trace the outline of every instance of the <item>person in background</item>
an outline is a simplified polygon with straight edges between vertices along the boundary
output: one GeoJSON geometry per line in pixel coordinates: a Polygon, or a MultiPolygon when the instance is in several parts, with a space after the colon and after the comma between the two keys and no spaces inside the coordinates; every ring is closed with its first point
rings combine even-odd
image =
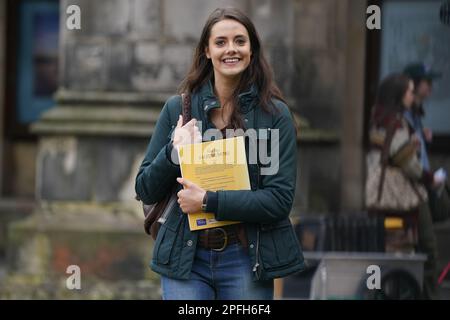
{"type": "Polygon", "coordinates": [[[415,131],[421,143],[419,156],[422,164],[425,169],[429,170],[430,166],[426,146],[426,144],[432,142],[432,131],[430,128],[424,127],[422,121],[425,115],[424,106],[425,99],[428,99],[432,92],[432,86],[434,80],[441,77],[441,74],[432,70],[422,63],[413,63],[406,66],[403,73],[413,80],[414,84],[414,101],[412,106],[413,107],[405,111],[404,115],[409,124],[415,131]]]}
{"type": "MultiPolygon", "coordinates": [[[[428,68],[424,63],[411,63],[405,67],[403,73],[414,81],[414,101],[412,107],[404,111],[404,116],[408,123],[414,131],[420,143],[420,147],[418,153],[422,167],[426,170],[430,171],[430,165],[427,150],[427,144],[432,142],[432,129],[423,126],[423,119],[425,115],[424,106],[424,102],[428,99],[432,92],[432,86],[434,80],[441,77],[441,74],[428,68]]],[[[418,232],[419,250],[427,254],[428,259],[425,265],[424,294],[424,298],[429,299],[438,299],[437,282],[437,245],[433,227],[433,222],[431,213],[432,207],[432,202],[436,200],[436,188],[427,187],[428,195],[428,199],[427,208],[419,211],[418,222],[418,232]]]]}
{"type": "Polygon", "coordinates": [[[403,175],[407,179],[390,179],[390,184],[386,180],[379,191],[378,187],[380,182],[375,182],[375,189],[373,180],[369,179],[366,185],[366,204],[369,208],[369,214],[373,215],[396,216],[402,217],[409,224],[415,224],[417,229],[417,250],[426,253],[428,258],[425,264],[423,297],[429,299],[437,297],[436,256],[436,242],[432,227],[431,217],[427,200],[427,190],[435,188],[439,182],[434,174],[424,166],[419,155],[421,148],[421,141],[415,131],[406,118],[405,113],[411,111],[414,105],[414,81],[404,74],[392,74],[385,78],[380,84],[375,105],[373,110],[371,122],[370,137],[371,148],[367,159],[369,175],[380,170],[380,166],[383,150],[388,150],[388,163],[395,168],[400,168],[403,175]],[[382,195],[380,202],[401,203],[400,198],[404,199],[412,195],[406,193],[405,184],[408,179],[421,200],[417,207],[406,209],[402,207],[385,209],[370,208],[381,192],[382,195]],[[393,185],[394,181],[400,185],[393,185]]]}

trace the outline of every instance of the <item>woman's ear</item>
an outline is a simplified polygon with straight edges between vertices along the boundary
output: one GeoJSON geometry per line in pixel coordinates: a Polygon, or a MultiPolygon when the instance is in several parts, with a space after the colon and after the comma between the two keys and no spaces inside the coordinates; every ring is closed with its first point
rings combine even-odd
{"type": "Polygon", "coordinates": [[[209,48],[207,45],[205,48],[205,54],[208,59],[210,59],[209,48]]]}

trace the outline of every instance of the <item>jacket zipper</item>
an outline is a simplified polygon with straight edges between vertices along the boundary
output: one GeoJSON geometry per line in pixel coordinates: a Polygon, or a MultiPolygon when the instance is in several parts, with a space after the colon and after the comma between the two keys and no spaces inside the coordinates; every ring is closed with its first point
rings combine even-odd
{"type": "MultiPolygon", "coordinates": [[[[257,227],[257,234],[256,249],[255,256],[256,254],[255,264],[253,267],[253,272],[255,272],[256,279],[259,280],[260,278],[260,274],[258,271],[258,267],[260,270],[259,257],[259,252],[260,232],[260,228],[258,224],[257,227]]],[[[257,156],[257,182],[256,189],[259,189],[260,178],[259,176],[260,174],[259,169],[260,171],[259,163],[259,159],[257,156]]],[[[253,128],[257,128],[257,125],[258,119],[256,110],[253,110],[253,115],[254,119],[253,124],[253,128]]]]}
{"type": "Polygon", "coordinates": [[[258,279],[259,281],[260,276],[258,271],[259,263],[259,250],[260,234],[259,227],[258,225],[257,234],[256,252],[255,254],[256,256],[256,262],[253,268],[253,272],[257,273],[256,274],[256,279],[258,279]]]}

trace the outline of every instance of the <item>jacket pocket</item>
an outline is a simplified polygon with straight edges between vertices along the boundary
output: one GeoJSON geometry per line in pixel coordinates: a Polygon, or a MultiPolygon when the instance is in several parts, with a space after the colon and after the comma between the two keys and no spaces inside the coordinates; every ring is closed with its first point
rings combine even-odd
{"type": "Polygon", "coordinates": [[[153,257],[154,261],[158,264],[162,264],[166,265],[169,264],[172,251],[175,243],[178,236],[179,229],[180,223],[181,225],[182,216],[178,214],[179,208],[177,205],[174,209],[175,211],[171,212],[166,222],[161,226],[155,243],[153,257]]]}
{"type": "Polygon", "coordinates": [[[293,263],[301,257],[300,246],[289,218],[274,224],[260,224],[260,256],[265,270],[277,269],[293,263]]]}

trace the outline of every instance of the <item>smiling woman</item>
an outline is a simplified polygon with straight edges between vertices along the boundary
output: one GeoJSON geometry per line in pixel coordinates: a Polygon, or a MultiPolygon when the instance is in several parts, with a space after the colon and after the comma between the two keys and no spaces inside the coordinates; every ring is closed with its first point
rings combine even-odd
{"type": "MultiPolygon", "coordinates": [[[[136,178],[136,194],[147,204],[153,204],[164,199],[177,181],[177,204],[162,225],[156,239],[151,268],[161,275],[163,299],[273,299],[273,279],[286,276],[304,268],[303,256],[289,218],[295,192],[297,153],[295,126],[289,110],[272,78],[271,69],[264,56],[258,34],[251,20],[243,13],[235,9],[215,9],[207,20],[198,43],[190,70],[180,87],[179,93],[184,93],[191,97],[191,112],[193,119],[182,126],[180,96],[170,98],[162,110],[149,146],[136,178]],[[251,190],[205,190],[191,181],[179,177],[180,169],[171,159],[172,150],[190,141],[205,141],[207,129],[262,129],[266,132],[270,130],[279,149],[276,172],[265,174],[260,157],[258,164],[248,163],[251,190]],[[216,221],[234,221],[239,223],[197,231],[190,231],[186,213],[200,211],[213,213],[216,221]],[[197,121],[202,123],[201,129],[197,129],[197,121]],[[191,139],[181,138],[183,132],[191,139]]],[[[259,140],[267,143],[268,137],[258,136],[259,140]]],[[[247,163],[250,146],[255,148],[248,139],[247,163]]]]}

